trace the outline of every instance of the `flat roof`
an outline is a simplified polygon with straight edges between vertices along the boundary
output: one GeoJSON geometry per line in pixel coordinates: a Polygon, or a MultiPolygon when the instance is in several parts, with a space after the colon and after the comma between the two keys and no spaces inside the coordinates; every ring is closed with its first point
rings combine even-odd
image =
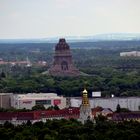
{"type": "Polygon", "coordinates": [[[13,95],[13,93],[0,93],[0,95],[13,95]]]}

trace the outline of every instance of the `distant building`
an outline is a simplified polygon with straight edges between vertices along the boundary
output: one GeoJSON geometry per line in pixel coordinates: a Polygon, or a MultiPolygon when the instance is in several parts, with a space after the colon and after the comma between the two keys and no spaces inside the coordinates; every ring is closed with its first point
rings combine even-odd
{"type": "Polygon", "coordinates": [[[92,109],[92,114],[94,117],[98,117],[96,116],[101,115],[101,110],[102,112],[103,108],[98,106],[92,109]]]}
{"type": "Polygon", "coordinates": [[[49,74],[55,76],[76,76],[80,75],[80,74],[79,70],[75,68],[72,61],[72,57],[69,45],[66,43],[65,39],[60,39],[56,46],[55,47],[55,52],[53,64],[51,68],[49,70],[49,74]]]}
{"type": "Polygon", "coordinates": [[[103,108],[98,106],[94,108],[92,108],[92,113],[93,117],[98,117],[99,115],[106,116],[113,114],[113,111],[109,108],[103,108]]]}
{"type": "Polygon", "coordinates": [[[101,115],[106,116],[109,114],[113,114],[113,111],[109,108],[103,108],[102,112],[101,110],[101,115]]]}
{"type": "Polygon", "coordinates": [[[32,65],[28,57],[27,57],[25,61],[18,61],[20,60],[12,61],[4,61],[1,57],[0,60],[0,65],[9,65],[13,66],[17,65],[20,66],[24,66],[28,67],[32,66],[32,65]]]}
{"type": "MultiPolygon", "coordinates": [[[[38,121],[46,122],[48,120],[59,119],[57,120],[64,119],[71,119],[71,118],[75,119],[79,119],[80,115],[80,109],[78,108],[65,108],[67,109],[57,110],[50,110],[38,111],[20,112],[0,112],[0,124],[4,124],[7,121],[15,125],[21,125],[23,123],[27,123],[30,119],[31,123],[40,122],[38,121]]],[[[140,121],[140,112],[136,112],[120,113],[114,113],[109,109],[98,107],[92,109],[92,113],[93,117],[97,117],[99,115],[103,115],[107,117],[109,119],[115,121],[122,121],[126,120],[128,121],[132,120],[136,121],[140,121]]]]}
{"type": "Polygon", "coordinates": [[[140,51],[133,51],[129,52],[121,52],[120,55],[122,57],[140,57],[140,51]]]}
{"type": "Polygon", "coordinates": [[[38,111],[22,112],[0,112],[0,124],[4,124],[7,121],[15,125],[19,125],[23,123],[27,123],[28,120],[30,120],[32,124],[33,123],[40,121],[46,122],[46,120],[59,119],[57,120],[62,119],[72,119],[70,118],[78,119],[79,117],[79,108],[66,108],[68,109],[56,110],[52,110],[38,111]]]}
{"type": "MultiPolygon", "coordinates": [[[[140,97],[116,97],[112,98],[91,98],[89,99],[91,108],[95,108],[99,106],[103,108],[106,107],[104,108],[109,108],[113,111],[115,111],[118,104],[122,107],[120,108],[126,108],[132,111],[139,111],[140,109],[140,97]]],[[[80,107],[80,106],[82,102],[81,98],[75,98],[77,97],[73,98],[75,97],[71,98],[70,101],[71,107],[80,107]]]]}
{"type": "Polygon", "coordinates": [[[13,66],[17,65],[20,66],[27,66],[29,63],[26,61],[12,61],[7,63],[11,64],[13,66]]]}
{"type": "Polygon", "coordinates": [[[1,57],[0,60],[0,65],[7,65],[8,63],[9,62],[5,62],[1,57]]]}
{"type": "Polygon", "coordinates": [[[121,121],[128,121],[132,120],[135,121],[139,121],[140,123],[140,112],[123,112],[121,113],[113,113],[111,120],[112,119],[114,121],[120,122],[121,121]]]}
{"type": "Polygon", "coordinates": [[[96,91],[92,92],[92,97],[101,97],[101,91],[97,91],[95,92],[96,91]]]}
{"type": "Polygon", "coordinates": [[[13,93],[0,93],[0,108],[5,108],[6,109],[11,107],[11,96],[13,96],[13,93]]]}
{"type": "Polygon", "coordinates": [[[66,98],[65,98],[62,96],[57,96],[57,94],[55,93],[29,93],[27,94],[14,94],[11,99],[11,106],[17,109],[24,109],[22,108],[28,109],[32,109],[33,106],[38,105],[44,105],[45,108],[49,108],[48,107],[57,105],[60,109],[62,109],[66,107],[66,98]]]}
{"type": "Polygon", "coordinates": [[[39,61],[34,65],[38,66],[42,66],[43,67],[48,65],[46,61],[39,61]]]}

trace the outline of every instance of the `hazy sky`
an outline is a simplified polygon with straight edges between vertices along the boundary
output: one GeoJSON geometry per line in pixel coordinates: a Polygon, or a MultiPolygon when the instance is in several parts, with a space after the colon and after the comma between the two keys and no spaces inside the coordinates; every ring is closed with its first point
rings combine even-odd
{"type": "Polygon", "coordinates": [[[82,36],[99,34],[106,33],[119,33],[117,32],[126,33],[140,33],[140,0],[0,0],[0,39],[7,38],[44,38],[56,36],[82,36]]]}

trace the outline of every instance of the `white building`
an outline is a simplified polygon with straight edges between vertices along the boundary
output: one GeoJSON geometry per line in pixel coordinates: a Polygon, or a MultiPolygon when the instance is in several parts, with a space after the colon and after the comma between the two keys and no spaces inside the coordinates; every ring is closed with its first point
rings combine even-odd
{"type": "Polygon", "coordinates": [[[121,51],[120,56],[125,57],[140,57],[140,51],[132,51],[130,52],[122,52],[121,51]]]}
{"type": "MultiPolygon", "coordinates": [[[[132,111],[139,111],[140,107],[139,109],[140,105],[140,97],[119,97],[121,98],[117,97],[113,97],[115,98],[90,98],[89,101],[90,99],[90,104],[91,108],[94,108],[99,106],[105,108],[109,108],[113,111],[115,111],[118,104],[122,107],[120,108],[126,108],[132,111]]],[[[82,101],[81,98],[71,98],[70,101],[71,107],[80,107],[82,101]]]]}
{"type": "Polygon", "coordinates": [[[17,109],[21,109],[25,108],[28,109],[32,109],[33,106],[38,105],[44,105],[45,108],[49,108],[48,107],[57,105],[60,109],[62,109],[66,107],[66,98],[65,98],[62,96],[57,96],[57,94],[55,93],[29,93],[27,94],[14,94],[11,98],[11,106],[17,109]]]}

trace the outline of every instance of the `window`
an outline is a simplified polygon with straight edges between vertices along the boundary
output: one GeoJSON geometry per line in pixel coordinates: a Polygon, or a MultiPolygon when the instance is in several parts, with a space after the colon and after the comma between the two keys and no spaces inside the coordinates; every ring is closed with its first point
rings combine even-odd
{"type": "Polygon", "coordinates": [[[45,104],[50,105],[51,105],[51,100],[36,100],[36,104],[38,105],[42,104],[40,105],[47,105],[45,104]]]}

